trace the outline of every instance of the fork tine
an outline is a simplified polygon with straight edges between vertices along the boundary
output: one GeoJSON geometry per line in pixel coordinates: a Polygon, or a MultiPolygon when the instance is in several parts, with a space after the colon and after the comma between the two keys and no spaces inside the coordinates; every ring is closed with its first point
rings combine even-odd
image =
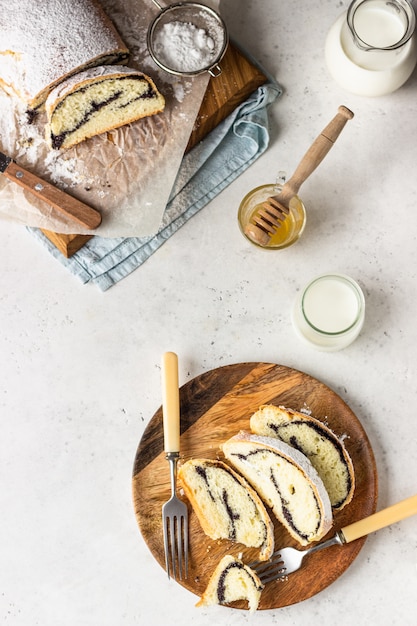
{"type": "Polygon", "coordinates": [[[167,573],[169,579],[170,577],[170,569],[169,548],[169,543],[170,545],[169,536],[169,527],[168,529],[169,518],[165,517],[164,518],[164,513],[163,516],[163,534],[164,544],[165,562],[165,566],[167,573]]]}
{"type": "Polygon", "coordinates": [[[185,574],[185,578],[187,578],[188,574],[188,518],[184,517],[183,537],[184,553],[185,574]]]}
{"type": "Polygon", "coordinates": [[[284,561],[282,557],[281,551],[275,551],[267,561],[254,561],[248,564],[248,567],[252,568],[257,572],[261,572],[266,570],[284,561]]]}
{"type": "Polygon", "coordinates": [[[182,581],[183,574],[186,579],[188,572],[188,528],[187,521],[184,515],[179,518],[179,524],[177,540],[178,542],[178,562],[179,576],[182,581]]]}
{"type": "Polygon", "coordinates": [[[259,576],[259,578],[264,585],[268,583],[276,580],[283,579],[288,577],[288,573],[286,571],[284,567],[283,569],[275,570],[271,570],[267,575],[266,573],[259,576]]]}
{"type": "Polygon", "coordinates": [[[249,565],[256,573],[259,577],[262,583],[265,584],[279,578],[285,577],[287,569],[285,566],[285,563],[280,553],[275,553],[269,561],[263,562],[256,562],[249,565]],[[278,567],[281,565],[283,567],[278,567]]]}
{"type": "Polygon", "coordinates": [[[174,515],[165,517],[164,534],[164,540],[165,562],[166,570],[169,578],[180,579],[187,578],[188,572],[188,521],[185,515],[177,516],[174,515]]]}
{"type": "Polygon", "coordinates": [[[169,530],[171,549],[171,553],[172,575],[175,580],[176,578],[176,554],[175,531],[175,518],[170,516],[169,521],[169,530]]]}
{"type": "Polygon", "coordinates": [[[279,568],[271,569],[263,573],[258,575],[262,583],[265,584],[272,581],[282,578],[285,578],[287,575],[287,571],[285,567],[281,567],[283,568],[279,568]]]}
{"type": "Polygon", "coordinates": [[[182,517],[176,518],[177,524],[177,533],[176,537],[177,543],[177,549],[176,562],[178,569],[178,575],[180,580],[182,580],[182,566],[183,568],[182,557],[183,546],[182,535],[182,517]]]}

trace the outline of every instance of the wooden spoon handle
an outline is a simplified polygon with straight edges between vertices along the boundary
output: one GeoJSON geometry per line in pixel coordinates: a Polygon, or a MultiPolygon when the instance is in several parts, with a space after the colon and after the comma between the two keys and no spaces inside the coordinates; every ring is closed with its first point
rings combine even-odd
{"type": "Polygon", "coordinates": [[[294,195],[297,195],[302,183],[308,178],[321,162],[327,154],[340,134],[347,121],[353,118],[354,114],[346,107],[342,105],[338,107],[338,112],[336,115],[315,140],[303,157],[291,178],[285,184],[279,196],[284,203],[289,201],[294,195]]]}
{"type": "Polygon", "coordinates": [[[410,516],[417,514],[417,495],[414,495],[374,514],[366,518],[353,523],[341,529],[341,531],[347,543],[364,536],[370,533],[386,527],[410,516]]]}
{"type": "Polygon", "coordinates": [[[3,173],[8,179],[16,183],[31,193],[38,198],[45,201],[56,210],[85,227],[89,229],[95,229],[101,224],[101,214],[96,210],[63,191],[45,181],[14,162],[10,161],[3,173]]]}

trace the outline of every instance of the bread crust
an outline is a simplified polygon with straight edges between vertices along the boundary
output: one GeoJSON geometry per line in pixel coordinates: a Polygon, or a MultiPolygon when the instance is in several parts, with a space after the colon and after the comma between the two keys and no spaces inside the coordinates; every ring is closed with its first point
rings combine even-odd
{"type": "Polygon", "coordinates": [[[19,0],[19,2],[0,4],[0,84],[9,93],[13,93],[26,102],[29,109],[37,109],[44,103],[51,90],[58,84],[72,75],[92,66],[115,63],[127,63],[129,56],[129,51],[111,20],[97,0],[43,0],[39,3],[35,3],[30,0],[19,0]]]}
{"type": "Polygon", "coordinates": [[[158,91],[153,79],[141,71],[131,67],[123,66],[104,65],[93,67],[73,75],[55,87],[48,96],[45,105],[46,112],[49,118],[53,112],[59,105],[69,94],[93,84],[112,79],[124,78],[126,76],[134,76],[145,79],[156,92],[158,91]]]}

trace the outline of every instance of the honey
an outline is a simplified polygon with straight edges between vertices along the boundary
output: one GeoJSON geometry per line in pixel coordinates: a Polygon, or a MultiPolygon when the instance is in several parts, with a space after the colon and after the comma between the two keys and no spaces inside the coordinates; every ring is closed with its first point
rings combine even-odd
{"type": "MultiPolygon", "coordinates": [[[[300,207],[295,204],[300,205],[301,201],[295,196],[290,203],[290,209],[292,209],[271,237],[267,246],[273,248],[279,246],[284,246],[288,241],[292,241],[294,237],[300,230],[303,225],[304,221],[300,207]]],[[[261,203],[256,206],[249,219],[251,223],[258,212],[263,208],[262,203],[261,203]]]]}
{"type": "Polygon", "coordinates": [[[278,185],[269,184],[258,187],[254,189],[245,196],[240,205],[238,213],[238,220],[241,231],[247,239],[257,246],[267,250],[277,250],[285,248],[296,242],[300,237],[304,229],[306,220],[306,216],[304,204],[298,196],[294,196],[291,200],[289,206],[289,213],[271,237],[266,245],[262,245],[249,236],[246,228],[258,211],[262,208],[262,204],[271,196],[279,193],[280,189],[278,185]]]}

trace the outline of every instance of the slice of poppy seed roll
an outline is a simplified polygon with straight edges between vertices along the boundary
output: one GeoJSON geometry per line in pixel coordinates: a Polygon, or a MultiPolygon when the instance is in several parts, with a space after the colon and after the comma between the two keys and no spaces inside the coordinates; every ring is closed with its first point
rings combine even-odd
{"type": "Polygon", "coordinates": [[[277,438],[259,436],[242,432],[223,443],[222,449],[227,461],[248,480],[264,501],[271,508],[277,519],[301,545],[307,545],[322,538],[332,526],[333,522],[332,510],[328,494],[317,472],[305,455],[277,438]]]}
{"type": "Polygon", "coordinates": [[[212,539],[225,539],[242,544],[248,547],[259,548],[260,552],[259,556],[260,560],[267,560],[271,555],[274,549],[274,530],[272,522],[261,499],[254,491],[244,478],[220,460],[202,459],[196,458],[188,461],[179,467],[178,478],[186,496],[189,500],[204,532],[212,539]]]}
{"type": "Polygon", "coordinates": [[[264,586],[255,572],[240,560],[230,555],[225,555],[218,564],[210,578],[209,582],[200,600],[196,605],[198,607],[219,604],[227,604],[239,600],[247,600],[250,613],[254,612],[258,607],[262,590],[264,586]]]}
{"type": "Polygon", "coordinates": [[[353,464],[342,440],[329,428],[316,418],[281,406],[263,405],[251,416],[250,425],[252,432],[259,435],[276,437],[287,443],[306,455],[320,476],[329,495],[332,506],[335,511],[340,510],[352,500],[355,486],[355,480],[353,464]]]}
{"type": "Polygon", "coordinates": [[[45,106],[48,122],[46,128],[46,140],[53,149],[69,148],[89,138],[163,111],[166,102],[150,77],[135,69],[123,66],[101,66],[84,71],[63,82],[50,93],[46,101],[45,106]]]}

